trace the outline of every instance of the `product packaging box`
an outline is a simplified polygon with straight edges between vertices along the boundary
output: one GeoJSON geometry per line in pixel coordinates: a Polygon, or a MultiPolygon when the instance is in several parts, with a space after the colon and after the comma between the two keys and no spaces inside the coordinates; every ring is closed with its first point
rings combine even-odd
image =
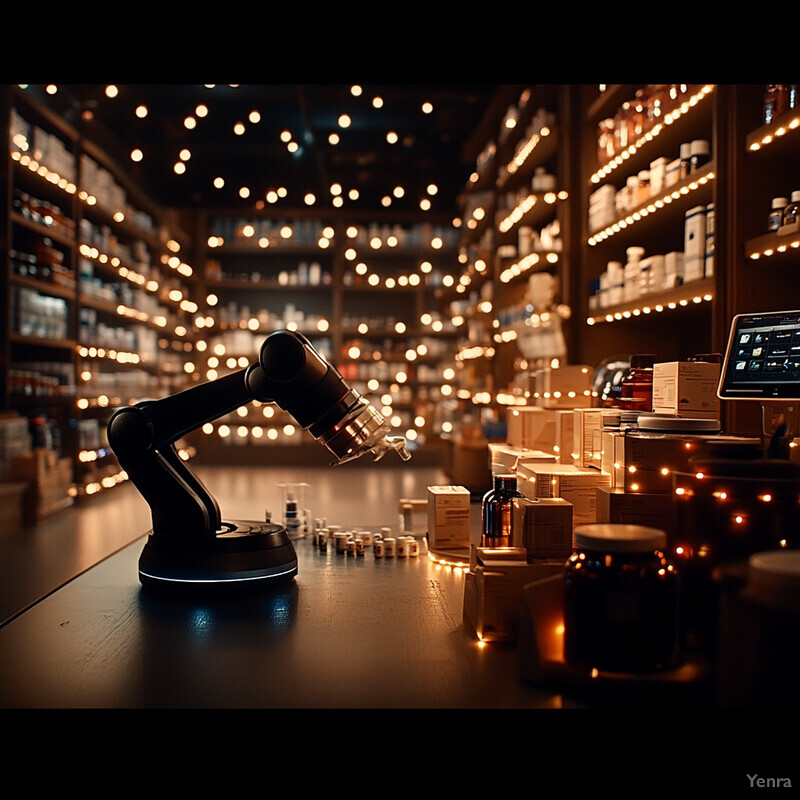
{"type": "Polygon", "coordinates": [[[573,506],[573,530],[578,525],[596,522],[596,486],[609,484],[610,477],[597,468],[581,468],[575,465],[557,464],[552,465],[536,464],[522,464],[517,471],[518,489],[522,495],[530,499],[559,497],[568,501],[573,506]]]}
{"type": "Polygon", "coordinates": [[[554,449],[557,458],[560,463],[571,464],[574,462],[573,450],[574,438],[574,409],[556,411],[556,435],[554,449]]]}
{"type": "Polygon", "coordinates": [[[720,411],[720,401],[716,394],[720,373],[720,364],[715,362],[664,362],[653,364],[653,390],[652,399],[654,412],[672,414],[692,418],[705,418],[718,419],[720,411]]]}
{"type": "Polygon", "coordinates": [[[665,290],[679,286],[684,277],[684,252],[674,251],[664,254],[664,283],[661,289],[665,290]]]}
{"type": "Polygon", "coordinates": [[[465,486],[444,485],[427,487],[428,513],[428,547],[433,550],[454,550],[467,549],[471,546],[470,533],[470,492],[465,486]]]}
{"type": "Polygon", "coordinates": [[[623,487],[625,474],[625,433],[617,430],[602,430],[601,435],[601,471],[609,475],[609,486],[614,487],[623,487]]]}
{"type": "Polygon", "coordinates": [[[535,397],[537,405],[546,408],[565,408],[586,407],[591,405],[591,381],[593,373],[592,368],[586,365],[573,365],[569,364],[557,367],[545,367],[537,371],[535,397]]]}
{"type": "Polygon", "coordinates": [[[676,506],[672,493],[665,494],[651,493],[628,493],[623,490],[604,486],[599,486],[596,491],[597,497],[597,509],[596,514],[598,523],[607,523],[641,525],[665,531],[670,542],[674,536],[676,524],[676,506]]]}
{"type": "Polygon", "coordinates": [[[11,471],[13,480],[25,482],[29,485],[25,497],[25,516],[27,522],[35,522],[72,505],[74,501],[70,494],[72,483],[72,463],[70,458],[60,458],[56,452],[42,448],[35,448],[30,452],[13,458],[11,471]]]}
{"type": "Polygon", "coordinates": [[[520,406],[509,409],[507,416],[507,443],[515,447],[522,447],[533,450],[552,452],[555,444],[555,410],[532,406],[520,406]]]}
{"type": "Polygon", "coordinates": [[[562,560],[548,560],[530,564],[526,560],[524,551],[510,552],[494,559],[474,554],[477,549],[473,548],[470,570],[464,577],[463,620],[465,625],[474,632],[477,638],[484,641],[515,642],[518,635],[522,610],[523,589],[527,584],[553,576],[563,574],[564,564],[562,560]]]}
{"type": "Polygon", "coordinates": [[[512,500],[512,535],[515,545],[525,549],[528,563],[540,559],[567,559],[572,551],[572,504],[562,498],[538,498],[534,500],[523,497],[512,500]]]}
{"type": "Polygon", "coordinates": [[[573,436],[573,444],[574,464],[580,467],[593,467],[599,469],[601,464],[600,442],[599,434],[603,426],[603,410],[599,408],[574,409],[573,436]]]}
{"type": "Polygon", "coordinates": [[[519,447],[513,447],[505,443],[494,443],[490,442],[488,446],[491,460],[492,475],[515,473],[517,464],[523,461],[554,462],[556,458],[555,454],[542,451],[519,447]]]}
{"type": "Polygon", "coordinates": [[[659,194],[665,187],[667,163],[666,157],[659,157],[650,163],[650,189],[653,196],[659,194]]]}

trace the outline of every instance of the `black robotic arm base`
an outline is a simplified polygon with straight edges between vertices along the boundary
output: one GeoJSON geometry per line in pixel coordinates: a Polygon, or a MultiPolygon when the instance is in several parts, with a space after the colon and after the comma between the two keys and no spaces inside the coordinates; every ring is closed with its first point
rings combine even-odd
{"type": "Polygon", "coordinates": [[[214,535],[201,536],[156,535],[151,531],[140,557],[138,568],[140,581],[143,587],[156,590],[185,592],[195,589],[202,593],[215,592],[223,593],[245,591],[250,592],[288,583],[297,575],[297,556],[285,529],[277,524],[242,521],[222,522],[222,528],[214,535]]]}

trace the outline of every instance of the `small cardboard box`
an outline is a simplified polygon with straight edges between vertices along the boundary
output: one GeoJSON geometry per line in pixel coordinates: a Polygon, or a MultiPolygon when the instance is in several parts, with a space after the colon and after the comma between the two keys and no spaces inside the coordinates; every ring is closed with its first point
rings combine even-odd
{"type": "Polygon", "coordinates": [[[720,401],[716,394],[720,373],[720,364],[715,362],[661,362],[653,365],[653,390],[652,399],[654,412],[674,414],[686,417],[718,419],[720,411],[720,401]]]}
{"type": "Polygon", "coordinates": [[[601,470],[611,476],[610,485],[615,486],[624,479],[625,463],[625,433],[617,430],[602,430],[601,435],[601,470]]]}
{"type": "Polygon", "coordinates": [[[463,602],[463,621],[475,634],[479,640],[490,641],[515,642],[518,635],[523,604],[523,589],[527,584],[553,576],[563,574],[564,562],[560,560],[539,562],[531,564],[519,559],[482,562],[472,557],[470,570],[465,576],[463,602]]]}
{"type": "Polygon", "coordinates": [[[428,544],[431,549],[468,549],[470,545],[470,492],[466,487],[449,485],[427,487],[428,513],[428,544]]]}
{"type": "Polygon", "coordinates": [[[507,416],[507,441],[510,446],[553,452],[555,443],[555,410],[532,406],[519,406],[509,409],[507,416]]]}
{"type": "Polygon", "coordinates": [[[580,467],[593,467],[600,469],[601,464],[600,441],[599,433],[603,427],[603,409],[597,408],[576,408],[574,412],[573,435],[573,444],[574,464],[580,467]]]}
{"type": "Polygon", "coordinates": [[[587,365],[568,365],[556,367],[544,367],[537,372],[536,385],[536,404],[545,408],[565,408],[586,407],[591,405],[591,384],[593,369],[587,365]]]}
{"type": "Polygon", "coordinates": [[[580,524],[587,524],[596,522],[596,487],[609,484],[610,476],[595,468],[580,468],[574,465],[556,464],[552,465],[538,464],[523,464],[517,471],[518,489],[522,495],[531,499],[560,497],[568,501],[573,506],[573,529],[580,524]]]}
{"type": "Polygon", "coordinates": [[[556,437],[554,449],[560,463],[572,464],[574,459],[573,453],[574,435],[574,409],[556,411],[556,437]]]}
{"type": "Polygon", "coordinates": [[[597,523],[607,523],[641,525],[666,531],[669,541],[673,535],[676,527],[676,506],[673,494],[643,493],[628,493],[621,489],[602,486],[597,488],[597,523]]]}
{"type": "Polygon", "coordinates": [[[504,443],[493,443],[489,442],[489,449],[493,474],[506,474],[514,472],[518,463],[526,461],[553,462],[557,459],[554,454],[539,450],[532,450],[527,448],[513,447],[504,443]]]}
{"type": "Polygon", "coordinates": [[[512,500],[512,537],[516,546],[525,548],[528,563],[538,559],[567,559],[572,549],[572,504],[562,498],[538,498],[534,500],[525,497],[512,500]]]}

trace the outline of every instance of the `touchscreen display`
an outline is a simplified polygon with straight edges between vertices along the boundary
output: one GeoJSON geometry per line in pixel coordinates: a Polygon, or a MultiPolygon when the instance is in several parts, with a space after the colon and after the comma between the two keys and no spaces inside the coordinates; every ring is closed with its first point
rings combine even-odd
{"type": "Polygon", "coordinates": [[[800,400],[800,310],[736,315],[733,320],[721,373],[718,395],[723,399],[779,399],[800,400]]]}

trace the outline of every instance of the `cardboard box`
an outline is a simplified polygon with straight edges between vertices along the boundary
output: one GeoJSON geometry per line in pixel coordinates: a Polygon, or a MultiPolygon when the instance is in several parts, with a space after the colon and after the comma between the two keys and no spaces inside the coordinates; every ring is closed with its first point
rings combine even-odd
{"type": "Polygon", "coordinates": [[[515,472],[517,464],[524,461],[535,461],[543,463],[550,463],[556,461],[556,455],[540,450],[531,450],[527,448],[513,447],[504,443],[489,443],[489,449],[493,475],[498,474],[506,474],[515,472]]]}
{"type": "Polygon", "coordinates": [[[624,485],[625,467],[625,433],[617,430],[602,430],[601,435],[601,471],[609,475],[609,485],[615,487],[624,485]]]}
{"type": "Polygon", "coordinates": [[[527,584],[563,573],[563,561],[545,561],[533,564],[518,560],[507,560],[485,563],[477,562],[472,565],[464,580],[463,620],[465,625],[474,632],[478,639],[485,641],[515,642],[518,635],[522,610],[523,589],[527,584]]]}
{"type": "Polygon", "coordinates": [[[12,473],[14,481],[21,481],[28,484],[25,496],[25,522],[34,522],[73,505],[73,499],[69,493],[72,486],[72,461],[67,458],[61,458],[53,451],[42,448],[36,448],[30,452],[16,457],[12,461],[12,473]]]}
{"type": "Polygon", "coordinates": [[[594,467],[599,469],[601,464],[601,455],[600,450],[601,442],[599,434],[603,427],[603,409],[598,408],[574,409],[573,436],[573,444],[574,464],[580,467],[594,467]]]}
{"type": "Polygon", "coordinates": [[[593,468],[580,468],[575,465],[553,464],[555,465],[523,464],[517,471],[518,489],[522,495],[530,499],[559,497],[568,501],[573,506],[573,529],[580,524],[594,523],[596,515],[596,487],[609,484],[609,475],[593,468]]]}
{"type": "Polygon", "coordinates": [[[534,397],[536,405],[546,408],[564,408],[587,407],[591,405],[591,382],[594,370],[588,365],[568,365],[556,367],[545,367],[537,371],[534,397]]]}
{"type": "Polygon", "coordinates": [[[517,406],[508,410],[507,417],[507,441],[511,446],[552,452],[555,444],[555,410],[542,408],[537,406],[517,406]]]}
{"type": "Polygon", "coordinates": [[[676,527],[676,509],[674,497],[671,493],[667,494],[647,493],[628,493],[623,490],[601,486],[596,489],[597,499],[596,522],[601,523],[632,524],[656,528],[665,531],[668,537],[668,541],[672,541],[676,527]]]}
{"type": "Polygon", "coordinates": [[[563,498],[538,498],[534,500],[525,497],[512,500],[512,537],[515,545],[525,549],[527,559],[529,563],[537,559],[567,559],[572,551],[572,505],[563,498]]]}
{"type": "Polygon", "coordinates": [[[574,409],[556,411],[556,438],[554,447],[554,451],[560,463],[570,464],[574,463],[573,447],[574,441],[574,409]]]}
{"type": "Polygon", "coordinates": [[[653,366],[653,411],[657,413],[667,413],[693,418],[719,418],[720,402],[716,394],[720,373],[720,364],[707,362],[659,362],[653,366]]]}
{"type": "Polygon", "coordinates": [[[473,493],[480,494],[491,488],[492,480],[489,449],[487,443],[475,444],[465,444],[457,441],[453,443],[448,462],[448,475],[454,484],[463,486],[473,493]]]}
{"type": "Polygon", "coordinates": [[[467,549],[471,546],[470,535],[470,491],[462,486],[427,486],[428,516],[428,546],[432,549],[467,549]]]}

